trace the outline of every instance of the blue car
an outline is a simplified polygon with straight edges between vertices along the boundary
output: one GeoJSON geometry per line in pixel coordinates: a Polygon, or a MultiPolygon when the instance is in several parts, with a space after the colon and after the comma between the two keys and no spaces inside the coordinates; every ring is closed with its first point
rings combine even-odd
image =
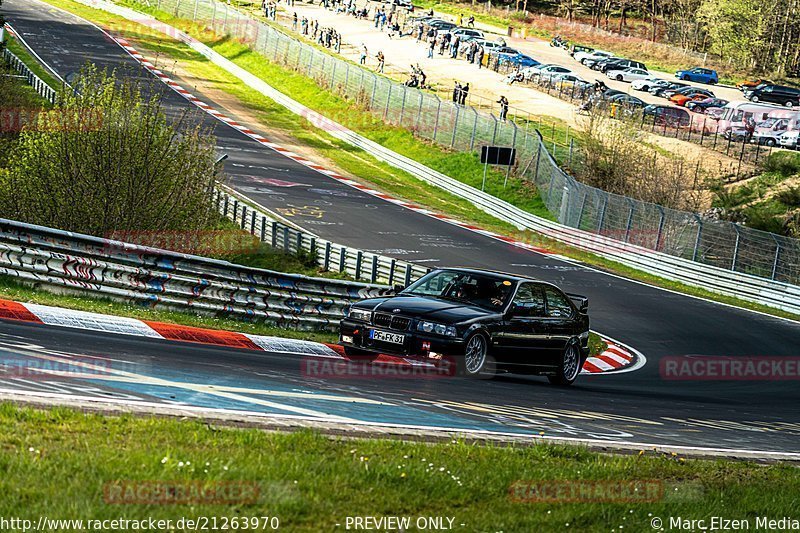
{"type": "Polygon", "coordinates": [[[710,84],[714,84],[718,83],[718,73],[714,70],[698,67],[686,70],[680,70],[675,73],[675,76],[681,80],[710,84]]]}
{"type": "Polygon", "coordinates": [[[513,54],[506,55],[502,54],[500,57],[500,61],[503,63],[507,63],[518,66],[523,67],[531,67],[540,65],[541,63],[531,57],[521,53],[513,54]]]}

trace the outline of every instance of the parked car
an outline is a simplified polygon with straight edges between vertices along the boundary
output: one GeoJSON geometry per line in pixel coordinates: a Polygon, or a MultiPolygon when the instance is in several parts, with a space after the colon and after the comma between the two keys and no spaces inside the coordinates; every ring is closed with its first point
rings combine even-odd
{"type": "Polygon", "coordinates": [[[610,96],[607,100],[607,104],[610,110],[610,115],[615,118],[622,118],[629,117],[635,114],[640,110],[644,108],[648,104],[636,97],[622,93],[610,96]]]}
{"type": "Polygon", "coordinates": [[[590,62],[592,63],[609,58],[615,56],[610,52],[599,50],[594,50],[590,52],[579,52],[575,53],[573,57],[578,62],[587,66],[591,66],[590,62]]]}
{"type": "Polygon", "coordinates": [[[438,31],[449,31],[457,27],[457,25],[451,22],[439,19],[435,19],[427,22],[427,26],[434,29],[438,31]]]}
{"type": "Polygon", "coordinates": [[[593,84],[573,74],[563,74],[553,78],[552,82],[552,86],[560,92],[570,94],[574,97],[583,97],[592,88],[593,84]]]}
{"type": "Polygon", "coordinates": [[[609,70],[623,70],[629,68],[636,68],[646,70],[646,66],[642,63],[637,61],[621,58],[613,58],[596,64],[592,66],[592,69],[605,73],[609,70]]]}
{"type": "Polygon", "coordinates": [[[714,84],[718,83],[718,75],[715,70],[698,67],[686,70],[680,70],[675,73],[675,76],[679,79],[686,81],[690,81],[709,84],[714,84]]]}
{"type": "Polygon", "coordinates": [[[450,30],[451,35],[454,36],[458,35],[461,39],[468,38],[472,39],[479,38],[484,38],[484,33],[478,30],[471,28],[458,27],[450,30]]]}
{"type": "Polygon", "coordinates": [[[771,84],[762,84],[752,90],[749,90],[744,93],[746,98],[752,102],[763,102],[779,104],[790,108],[796,106],[800,106],[800,90],[792,87],[783,86],[771,84]]]}
{"type": "Polygon", "coordinates": [[[710,91],[704,89],[692,86],[686,86],[682,87],[678,87],[664,90],[661,96],[662,96],[668,99],[672,98],[672,96],[679,94],[685,95],[692,94],[704,94],[708,97],[712,97],[715,95],[710,91]]]}
{"type": "Polygon", "coordinates": [[[750,90],[760,85],[764,84],[769,85],[774,83],[772,81],[761,78],[756,78],[754,79],[746,80],[736,85],[736,88],[743,92],[746,90],[750,90]]]}
{"type": "Polygon", "coordinates": [[[474,40],[479,46],[483,47],[486,54],[496,54],[506,46],[496,41],[491,41],[484,38],[479,38],[463,37],[462,40],[462,44],[460,49],[461,53],[465,51],[467,46],[469,46],[470,41],[474,40]]]}
{"type": "Polygon", "coordinates": [[[685,127],[691,125],[691,118],[688,112],[684,109],[671,106],[654,104],[646,106],[643,110],[643,114],[646,119],[652,117],[654,124],[658,126],[679,127],[685,127]]]}
{"type": "Polygon", "coordinates": [[[789,120],[785,118],[770,118],[758,124],[757,124],[753,133],[752,141],[758,144],[763,144],[769,146],[776,146],[779,142],[781,137],[788,129],[789,120]]]}
{"type": "Polygon", "coordinates": [[[589,334],[588,299],[577,295],[568,295],[552,284],[533,279],[495,272],[470,269],[441,269],[429,273],[392,297],[369,298],[352,304],[339,324],[340,342],[349,358],[372,361],[382,353],[439,364],[453,361],[460,374],[475,377],[486,371],[502,370],[520,373],[546,375],[552,384],[569,385],[576,379],[589,352],[588,339],[589,334]]]}
{"type": "Polygon", "coordinates": [[[501,64],[508,64],[521,67],[535,67],[540,65],[540,62],[527,55],[518,52],[515,54],[500,54],[499,60],[501,64]]]}
{"type": "Polygon", "coordinates": [[[661,79],[660,79],[652,76],[645,79],[636,80],[631,83],[631,88],[635,90],[643,91],[648,92],[652,88],[658,86],[665,86],[673,82],[661,79]]]}
{"type": "Polygon", "coordinates": [[[581,53],[589,54],[593,52],[594,48],[582,45],[572,44],[567,52],[575,59],[576,54],[581,53]]]}
{"type": "Polygon", "coordinates": [[[619,81],[632,82],[636,80],[646,79],[651,77],[650,73],[643,69],[632,67],[631,68],[621,69],[610,69],[606,71],[606,75],[610,78],[619,81]]]}
{"type": "Polygon", "coordinates": [[[800,144],[799,140],[800,136],[800,130],[791,130],[785,132],[780,136],[779,141],[780,146],[784,148],[791,149],[800,149],[800,144]]]}
{"type": "Polygon", "coordinates": [[[681,82],[670,82],[664,85],[660,84],[656,85],[650,88],[649,93],[655,96],[666,98],[665,93],[667,91],[673,91],[682,88],[689,87],[689,85],[685,83],[681,82]]]}
{"type": "Polygon", "coordinates": [[[552,79],[557,75],[571,73],[571,70],[565,67],[553,64],[549,64],[545,65],[540,65],[533,70],[530,79],[542,81],[548,81],[552,79]]]}
{"type": "Polygon", "coordinates": [[[722,108],[729,103],[728,101],[723,99],[713,97],[709,97],[701,100],[688,101],[686,104],[686,108],[693,112],[702,113],[706,113],[711,108],[722,108]]]}
{"type": "Polygon", "coordinates": [[[668,99],[673,103],[680,106],[685,106],[687,102],[694,100],[698,101],[715,96],[709,91],[700,88],[692,87],[677,92],[668,99]]]}

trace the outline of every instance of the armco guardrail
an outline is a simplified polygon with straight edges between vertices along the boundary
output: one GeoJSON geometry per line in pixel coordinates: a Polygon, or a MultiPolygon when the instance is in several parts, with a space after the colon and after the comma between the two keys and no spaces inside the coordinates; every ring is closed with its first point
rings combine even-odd
{"type": "Polygon", "coordinates": [[[237,223],[243,230],[247,231],[272,247],[293,254],[301,252],[311,255],[323,270],[345,273],[357,280],[367,281],[371,283],[384,282],[390,285],[406,285],[430,271],[429,268],[334,243],[307,232],[301,231],[279,221],[243,195],[225,186],[221,186],[215,191],[213,200],[220,213],[237,223]]]}
{"type": "MultiPolygon", "coordinates": [[[[427,182],[468,200],[488,213],[524,229],[531,229],[579,248],[661,277],[792,312],[800,313],[800,288],[782,280],[798,280],[798,241],[734,225],[703,221],[695,214],[670,210],[610,194],[579,183],[560,169],[540,140],[522,174],[536,183],[551,212],[556,213],[561,224],[543,219],[398,154],[312,111],[182,32],[131,10],[112,6],[116,12],[166,32],[186,43],[239,78],[249,86],[323,128],[332,135],[364,150],[374,156],[427,182]],[[766,275],[767,280],[747,273],[754,264],[766,275]],[[725,232],[734,232],[735,238],[729,240],[725,232]],[[769,260],[772,267],[764,265],[769,260]]],[[[110,5],[96,0],[81,0],[94,5],[110,5]]],[[[207,0],[198,0],[185,5],[201,5],[207,0]]],[[[162,5],[172,0],[161,0],[162,5]]]]}
{"type": "Polygon", "coordinates": [[[30,85],[44,98],[52,104],[57,100],[58,92],[52,88],[45,82],[30,70],[27,66],[21,59],[6,48],[3,48],[3,60],[16,72],[20,75],[25,77],[26,81],[30,85]]]}
{"type": "Polygon", "coordinates": [[[0,273],[53,290],[86,293],[145,306],[189,310],[193,312],[254,322],[266,322],[287,328],[317,330],[330,330],[336,327],[347,306],[355,300],[389,293],[388,287],[330,279],[313,278],[235,265],[228,262],[163,250],[12,221],[0,218],[0,273]]]}

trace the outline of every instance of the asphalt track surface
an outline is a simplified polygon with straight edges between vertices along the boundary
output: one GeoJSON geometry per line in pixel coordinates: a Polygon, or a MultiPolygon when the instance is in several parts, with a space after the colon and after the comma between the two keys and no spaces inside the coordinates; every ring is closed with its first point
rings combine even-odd
{"type": "MultiPolygon", "coordinates": [[[[483,429],[507,432],[723,448],[800,452],[800,393],[796,380],[744,381],[662,380],[659,363],[666,357],[700,355],[737,358],[753,356],[787,357],[800,355],[800,324],[669,292],[564,261],[556,257],[529,252],[386,202],[333,180],[260,145],[230,127],[203,116],[216,135],[220,151],[230,154],[225,164],[234,186],[261,204],[284,213],[298,225],[336,242],[432,266],[458,265],[499,269],[555,282],[568,291],[589,296],[592,327],[645,353],[649,363],[637,372],[581,378],[571,389],[554,388],[543,379],[501,375],[490,381],[385,379],[323,380],[303,375],[297,359],[278,354],[257,354],[7,322],[0,325],[0,354],[4,359],[35,358],[43,352],[54,351],[60,356],[108,358],[134,370],[126,380],[66,377],[55,380],[0,377],[0,389],[11,389],[127,397],[166,403],[281,413],[275,402],[262,402],[263,395],[284,394],[288,406],[306,403],[285,391],[299,391],[306,395],[333,395],[365,400],[351,403],[344,399],[311,401],[316,416],[331,416],[390,423],[483,429]],[[209,392],[210,387],[186,387],[186,383],[248,388],[234,399],[209,392]],[[277,179],[297,185],[277,188],[268,181],[277,179]]],[[[107,68],[127,67],[124,74],[144,79],[149,75],[118,46],[92,26],[35,0],[6,0],[2,9],[30,46],[67,79],[88,61],[107,68]]],[[[191,104],[170,91],[163,97],[166,108],[175,116],[191,104]]]]}

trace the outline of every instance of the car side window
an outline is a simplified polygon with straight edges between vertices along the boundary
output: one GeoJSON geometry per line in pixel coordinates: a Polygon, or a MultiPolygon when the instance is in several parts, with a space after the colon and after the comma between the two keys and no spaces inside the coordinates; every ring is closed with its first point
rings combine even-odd
{"type": "Polygon", "coordinates": [[[513,301],[513,305],[517,311],[518,316],[537,317],[541,317],[545,316],[545,307],[544,298],[542,293],[541,286],[534,283],[524,283],[520,285],[513,301]]]}
{"type": "Polygon", "coordinates": [[[546,287],[545,291],[547,306],[547,316],[549,317],[566,318],[571,316],[573,312],[573,309],[568,299],[559,291],[551,287],[546,287]]]}

